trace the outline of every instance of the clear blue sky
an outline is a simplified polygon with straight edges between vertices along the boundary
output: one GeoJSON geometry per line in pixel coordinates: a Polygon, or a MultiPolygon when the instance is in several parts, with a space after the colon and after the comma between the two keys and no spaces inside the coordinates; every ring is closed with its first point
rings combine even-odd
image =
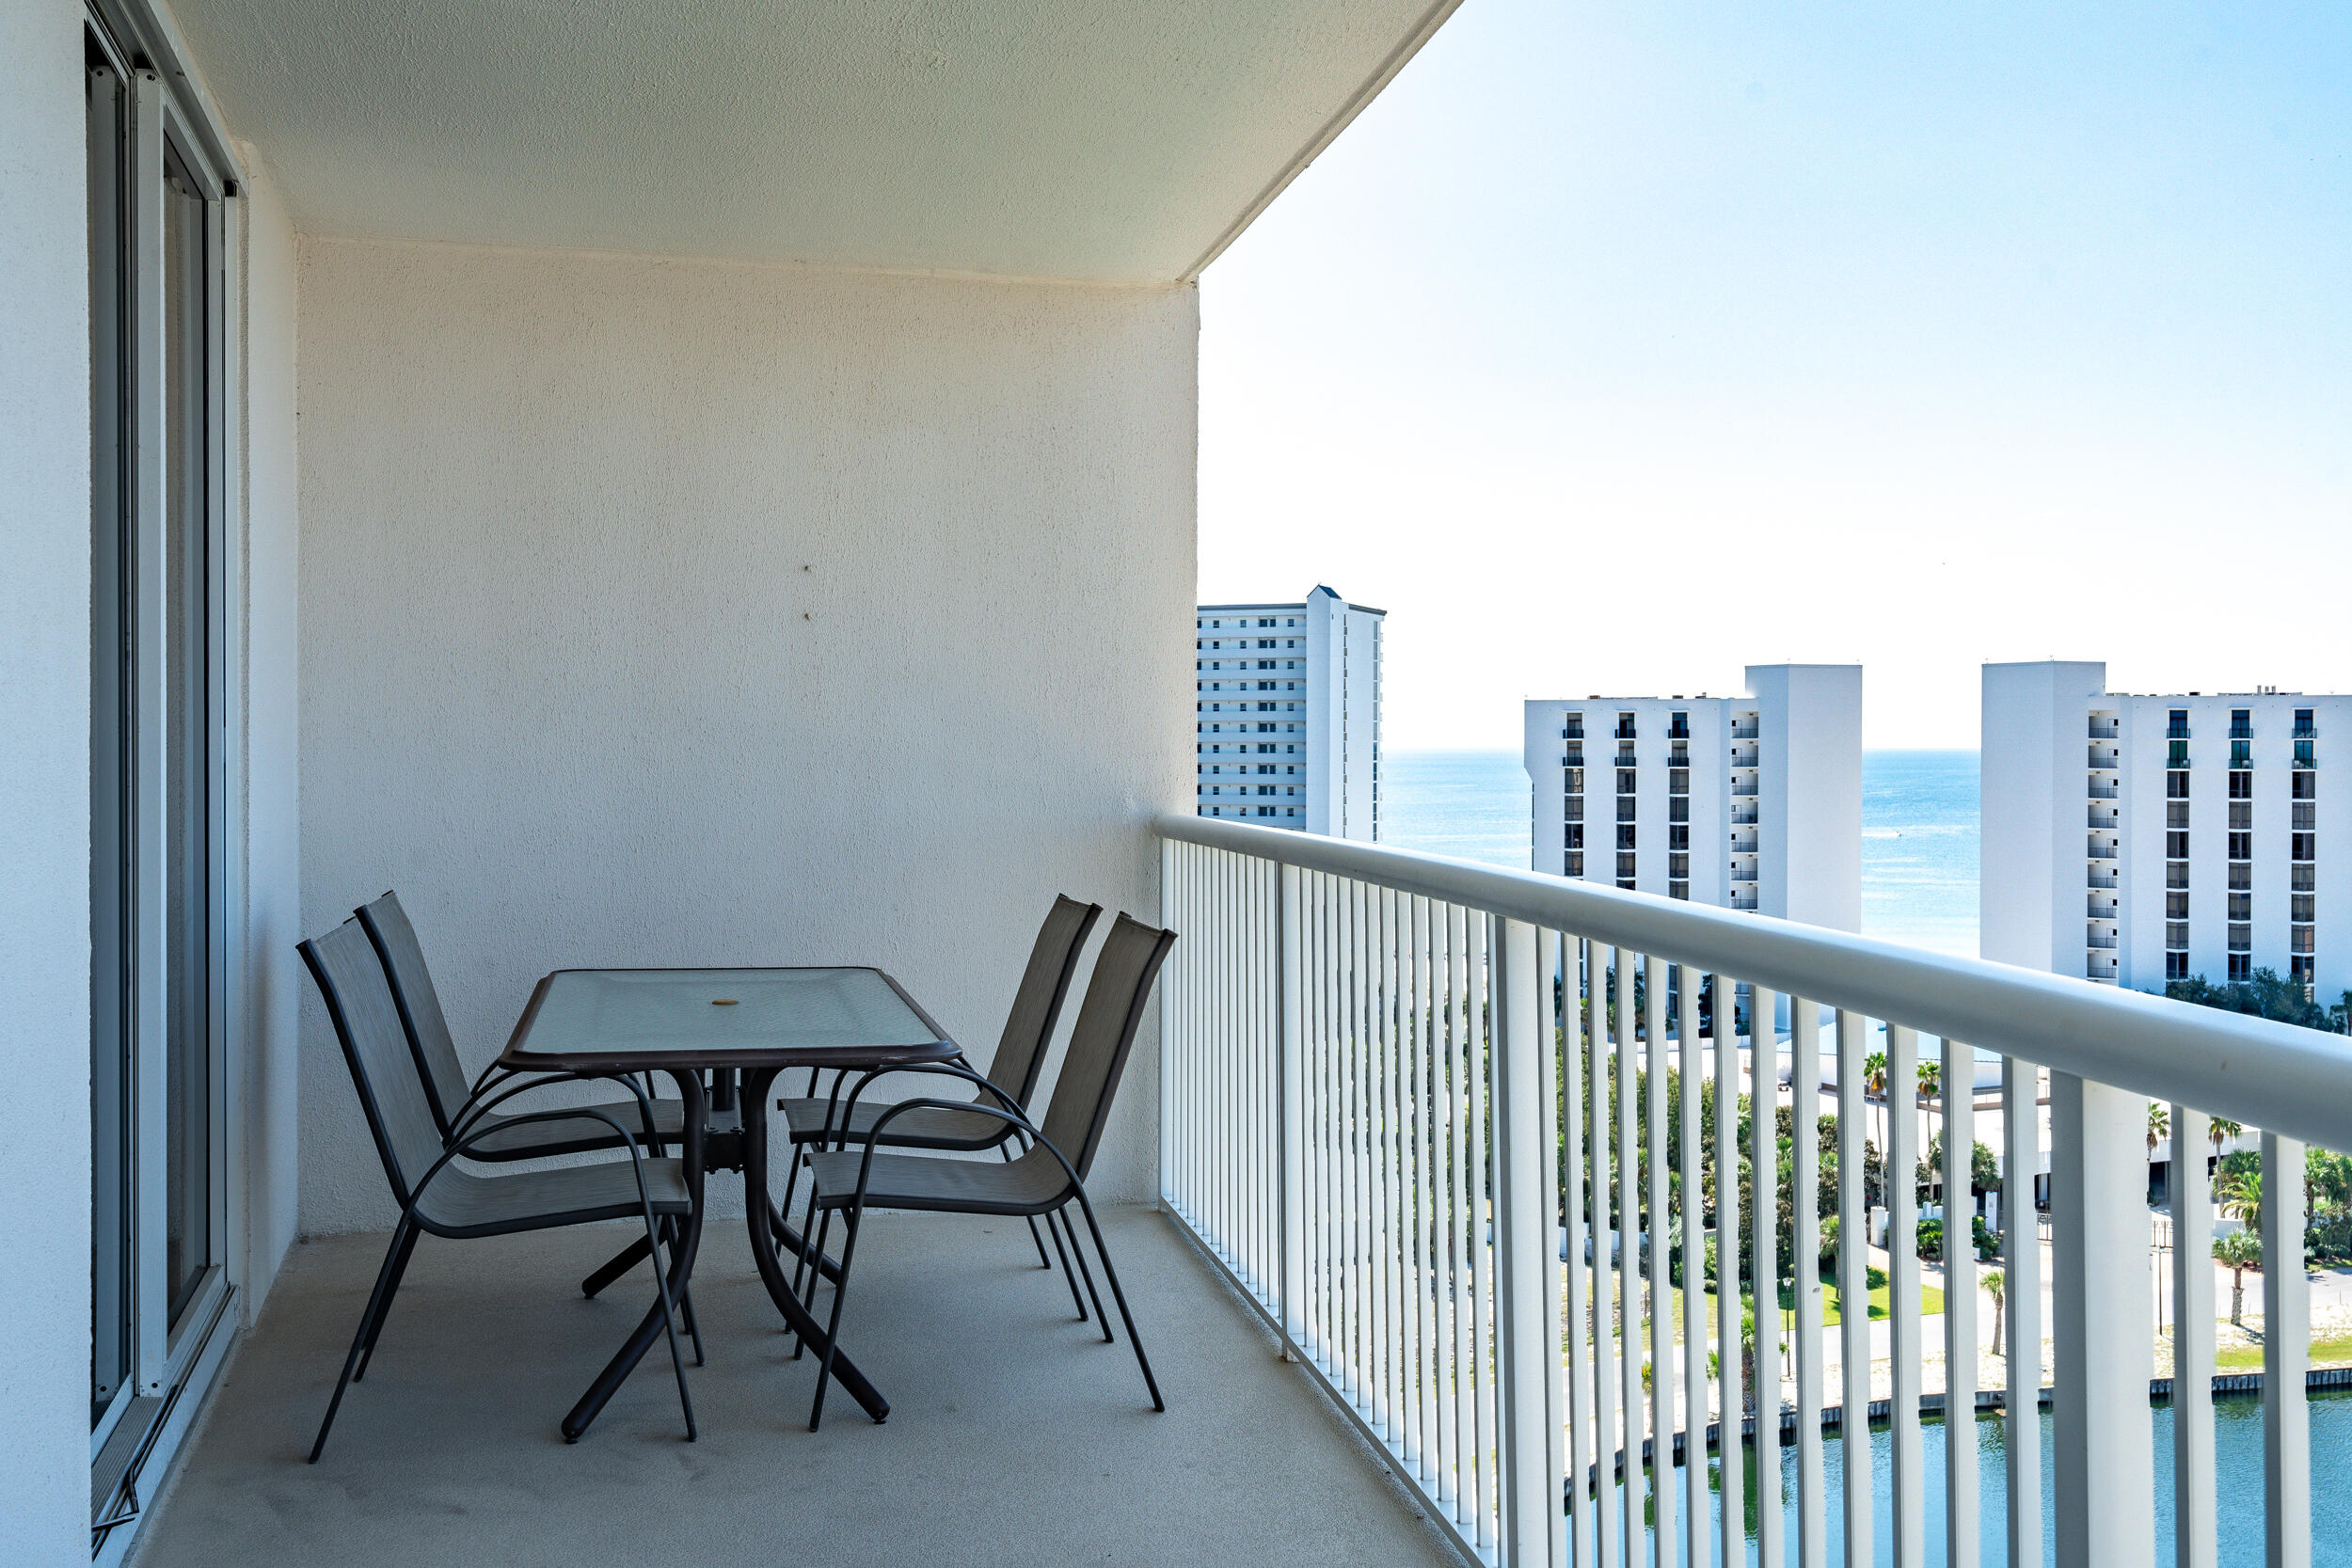
{"type": "Polygon", "coordinates": [[[1524,696],[1737,689],[1742,664],[1789,658],[1864,660],[1870,745],[1975,745],[1980,660],[2104,657],[2118,689],[2352,688],[2352,8],[1708,5],[1469,0],[1418,58],[1203,278],[1200,585],[1205,599],[1295,596],[1318,581],[1387,610],[1390,744],[1517,747],[1524,696]]]}

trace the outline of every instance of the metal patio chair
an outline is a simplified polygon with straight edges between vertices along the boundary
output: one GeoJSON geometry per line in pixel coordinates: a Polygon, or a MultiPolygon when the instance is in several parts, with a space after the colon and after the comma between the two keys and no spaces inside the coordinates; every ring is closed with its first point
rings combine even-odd
{"type": "MultiPolygon", "coordinates": [[[[804,1249],[820,1254],[834,1212],[845,1214],[843,1250],[810,1422],[817,1431],[830,1377],[857,1241],[866,1209],[875,1208],[1030,1217],[1062,1214],[1073,1201],[1084,1218],[1156,1411],[1166,1407],[1084,1187],[1149,994],[1177,936],[1120,914],[1103,944],[1041,1127],[1008,1105],[921,1098],[899,1101],[880,1112],[863,1148],[818,1151],[809,1158],[812,1210],[823,1216],[804,1249]],[[882,1151],[894,1120],[946,1110],[994,1119],[1020,1132],[1031,1147],[1008,1163],[882,1151]]],[[[1115,1338],[1081,1251],[1074,1255],[1106,1342],[1115,1338]]],[[[945,1065],[915,1069],[993,1087],[969,1069],[945,1065]]],[[[810,1274],[807,1293],[812,1305],[818,1281],[810,1274]]]]}
{"type": "MultiPolygon", "coordinates": [[[[1104,910],[1101,905],[1057,895],[1039,931],[979,1097],[1025,1113],[1087,941],[1104,910]]],[[[779,1215],[789,1215],[802,1171],[798,1154],[809,1145],[863,1145],[875,1139],[875,1128],[890,1106],[842,1095],[842,1075],[836,1073],[830,1096],[778,1100],[795,1153],[779,1215]]],[[[1009,1161],[1019,1130],[998,1118],[962,1105],[911,1114],[896,1119],[878,1140],[882,1147],[968,1152],[1000,1149],[1009,1161]]],[[[1034,1216],[1026,1220],[1041,1266],[1051,1268],[1034,1216]]],[[[857,1090],[886,1071],[864,1075],[857,1090]]],[[[1056,1252],[1062,1250],[1062,1233],[1055,1231],[1056,1252]]]]}
{"type": "MultiPolygon", "coordinates": [[[[469,1080],[461,1065],[417,934],[394,891],[354,911],[383,966],[425,1097],[444,1139],[450,1137],[474,1098],[493,1080],[490,1071],[469,1080]]],[[[650,1105],[653,1153],[682,1141],[683,1101],[654,1098],[648,1085],[630,1099],[568,1108],[568,1117],[506,1116],[492,1112],[482,1117],[467,1159],[496,1163],[619,1148],[645,1131],[644,1107],[650,1105]],[[625,1136],[610,1124],[616,1119],[632,1130],[625,1136]]]]}
{"type": "Polygon", "coordinates": [[[691,1199],[681,1161],[643,1153],[618,1117],[598,1108],[569,1108],[488,1119],[499,1101],[548,1082],[542,1076],[489,1093],[444,1136],[415,1065],[385,968],[360,923],[350,921],[297,946],[325,1001],[401,1215],[309,1458],[317,1462],[349,1384],[362,1377],[420,1233],[469,1239],[614,1220],[643,1220],[690,1441],[696,1433],[675,1311],[659,1243],[664,1222],[681,1225],[691,1213],[691,1199]],[[532,1172],[481,1174],[455,1165],[457,1158],[473,1159],[478,1137],[503,1129],[546,1125],[586,1117],[602,1123],[628,1159],[532,1172]]]}
{"type": "MultiPolygon", "coordinates": [[[[501,1083],[492,1069],[469,1081],[461,1065],[420,941],[395,892],[389,892],[354,911],[382,962],[424,1094],[446,1140],[476,1100],[501,1083]]],[[[646,1148],[657,1155],[683,1142],[683,1101],[658,1098],[648,1074],[643,1085],[629,1084],[634,1098],[569,1108],[566,1116],[481,1114],[466,1157],[469,1160],[499,1163],[617,1148],[633,1137],[646,1139],[646,1148]],[[625,1137],[612,1123],[629,1130],[625,1137]]],[[[592,1298],[649,1256],[646,1243],[641,1237],[581,1280],[582,1291],[592,1298]]],[[[690,1296],[682,1305],[700,1365],[704,1350],[690,1296]]]]}

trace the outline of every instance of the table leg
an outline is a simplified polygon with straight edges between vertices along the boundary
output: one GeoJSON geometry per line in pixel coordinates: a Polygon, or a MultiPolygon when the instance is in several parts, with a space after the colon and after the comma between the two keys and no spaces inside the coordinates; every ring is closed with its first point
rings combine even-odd
{"type": "MultiPolygon", "coordinates": [[[[690,1070],[674,1073],[685,1101],[683,1117],[685,1174],[691,1196],[691,1212],[683,1234],[673,1243],[669,1283],[672,1301],[682,1303],[699,1243],[705,1208],[704,1133],[707,1118],[707,1106],[699,1076],[690,1070]]],[[[638,1326],[564,1419],[561,1428],[567,1442],[576,1442],[588,1429],[609,1400],[663,1333],[663,1314],[658,1298],[638,1326]]]]}
{"type": "MultiPolygon", "coordinates": [[[[789,1329],[821,1355],[827,1343],[823,1325],[803,1307],[783,1272],[771,1225],[771,1203],[767,1200],[769,1150],[767,1110],[771,1086],[777,1069],[748,1072],[741,1102],[743,1118],[747,1219],[753,1255],[764,1284],[789,1329]]],[[[889,1402],[838,1348],[834,1353],[834,1379],[878,1423],[887,1418],[889,1402]]]]}

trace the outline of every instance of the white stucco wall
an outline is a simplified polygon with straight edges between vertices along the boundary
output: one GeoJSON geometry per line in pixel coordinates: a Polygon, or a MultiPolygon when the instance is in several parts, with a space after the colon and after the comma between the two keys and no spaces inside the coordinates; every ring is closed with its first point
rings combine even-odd
{"type": "MultiPolygon", "coordinates": [[[[415,915],[469,1065],[496,1054],[537,975],[564,965],[862,961],[885,965],[978,1055],[992,1050],[1036,923],[1057,889],[1149,916],[1156,911],[1156,848],[1147,818],[1189,798],[1197,308],[1193,291],[1018,285],[757,265],[306,238],[301,244],[301,866],[305,928],[317,930],[389,887],[415,915]]],[[[305,995],[301,1121],[302,1227],[312,1233],[389,1226],[384,1182],[321,1009],[305,995]]],[[[1145,1200],[1154,1192],[1155,1040],[1142,1039],[1095,1178],[1103,1196],[1145,1200]]]]}
{"type": "Polygon", "coordinates": [[[297,1027],[305,976],[293,947],[303,934],[298,865],[297,556],[295,236],[278,189],[254,148],[240,149],[246,175],[243,195],[245,444],[244,633],[246,931],[242,979],[242,1140],[233,1156],[244,1161],[242,1242],[245,1316],[249,1324],[297,1227],[297,1027]]]}
{"type": "Polygon", "coordinates": [[[87,197],[81,6],[73,0],[17,0],[0,10],[0,1192],[5,1194],[8,1266],[0,1270],[0,1325],[10,1348],[0,1372],[0,1418],[8,1462],[0,1466],[0,1563],[58,1566],[87,1561],[89,1323],[88,900],[89,440],[87,197]]]}

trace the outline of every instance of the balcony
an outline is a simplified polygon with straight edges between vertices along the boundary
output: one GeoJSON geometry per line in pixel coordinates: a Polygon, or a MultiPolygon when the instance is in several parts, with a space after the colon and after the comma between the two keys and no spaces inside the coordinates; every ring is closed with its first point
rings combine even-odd
{"type": "Polygon", "coordinates": [[[2120,794],[2120,787],[2111,784],[2102,784],[2094,782],[2088,786],[2087,793],[2089,799],[2097,800],[2116,800],[2120,794]]]}
{"type": "Polygon", "coordinates": [[[2098,931],[2094,929],[2087,933],[2086,942],[2087,948],[2094,950],[2106,949],[2112,950],[2118,946],[2118,938],[2114,933],[2098,931]]]}
{"type": "Polygon", "coordinates": [[[2119,814],[2114,808],[2103,808],[2093,807],[2087,813],[2087,822],[2089,827],[2095,830],[2112,830],[2118,825],[2119,814]]]}
{"type": "Polygon", "coordinates": [[[2117,847],[2108,840],[2093,838],[2088,842],[2088,858],[2092,861],[2113,861],[2117,859],[2118,851],[2117,847]]]}
{"type": "Polygon", "coordinates": [[[1735,740],[1752,740],[1760,738],[1760,727],[1756,724],[1735,724],[1731,731],[1731,738],[1735,740]]]}
{"type": "MultiPolygon", "coordinates": [[[[1834,1112],[1873,1052],[1907,1085],[1929,1041],[1947,1082],[1977,1082],[1977,1049],[2004,1053],[1992,1101],[1974,1097],[1979,1135],[2006,1124],[2010,1168],[2041,1168],[2047,1104],[2049,1212],[2006,1258],[2005,1338],[2054,1355],[2055,1446],[2012,1441],[1981,1479],[2018,1513],[2052,1488],[2060,1539],[2095,1515],[2095,1539],[2061,1562],[2155,1561],[2157,1447],[2148,1396],[2154,1360],[2144,1136],[2149,1099],[2183,1103],[2172,1135],[2201,1148],[2209,1114],[2265,1128],[2268,1312],[2263,1391],[2274,1430],[2303,1431],[2311,1284],[2301,1264],[2303,1144],[2352,1141],[2352,1049],[2332,1036],[2122,990],[2108,953],[2089,951],[2083,982],[1528,873],[1475,868],[1367,845],[1263,833],[1163,816],[1170,922],[1219,939],[1171,962],[1166,1029],[1167,1200],[1470,1561],[1598,1564],[1653,1533],[1660,1560],[1710,1558],[1717,1484],[1736,1561],[1744,1519],[1769,1537],[1794,1530],[1801,1498],[1849,1522],[1891,1510],[1894,1528],[1938,1540],[1947,1517],[1975,1539],[1983,1501],[1976,1466],[1921,1464],[1899,1489],[1876,1480],[1866,1423],[1834,1418],[1883,1399],[1895,1452],[1921,1455],[1923,1412],[1978,1396],[1986,1312],[1967,1257],[1947,1262],[1940,1314],[1924,1309],[1912,1182],[1892,1184],[1888,1253],[1843,1248],[1834,1268],[1845,1301],[1864,1296],[1864,1269],[1885,1265],[1888,1320],[1824,1327],[1820,1292],[1795,1291],[1792,1329],[1758,1339],[1753,1382],[1740,1365],[1740,1302],[1623,1272],[1607,1195],[1641,1167],[1653,1214],[1698,1196],[1771,1266],[1777,1193],[1745,1209],[1732,1162],[1699,1162],[1700,1077],[1714,1077],[1717,1148],[1752,1129],[1755,1170],[1773,1170],[1771,1118],[1740,1116],[1742,1099],[1787,1095],[1801,1124],[1834,1112]],[[1609,1479],[1641,1445],[1711,1447],[1752,1399],[1773,1418],[1750,1424],[1754,1466],[1625,1468],[1623,1496],[1609,1479]],[[1804,996],[1791,1038],[1821,1041],[1826,1055],[1738,1034],[1731,1003],[1744,978],[1743,1018],[1804,996]],[[1351,958],[1358,911],[1394,907],[1404,954],[1393,969],[1351,958]],[[1668,1143],[1665,1104],[1606,1086],[1680,1067],[1685,1140],[1668,1143]],[[1393,1035],[1388,975],[1433,976],[1393,1035]],[[1264,1118],[1232,1117],[1234,1097],[1271,1083],[1264,1118]],[[1794,1478],[1743,1497],[1743,1473],[1794,1478]],[[1467,923],[1420,917],[1467,908],[1467,923]]],[[[2271,1445],[2265,1531],[2272,1555],[2301,1561],[2312,1528],[2306,1449],[2271,1445]]],[[[1833,1117],[1840,1233],[1864,1226],[1863,1115],[1833,1117]]],[[[2201,1260],[2215,1222],[2201,1161],[2180,1167],[2174,1248],[2201,1260]]],[[[2181,1420],[2211,1423],[2212,1333],[2181,1334],[2181,1420]]],[[[2213,1323],[2215,1270],[2166,1271],[2177,1322],[2213,1323]]],[[[1919,1158],[1929,1117],[1885,1117],[1889,1165],[1906,1171],[1919,1158]]],[[[2167,1502],[2176,1529],[2213,1540],[2194,1485],[2167,1502]]],[[[1966,1190],[1971,1136],[1944,1136],[1946,1190],[1966,1190]]],[[[1793,1190],[1816,1191],[1820,1158],[1809,1137],[1794,1146],[1793,1190]]],[[[1794,1248],[1815,1257],[1821,1220],[1797,1203],[1794,1248]]],[[[2006,1401],[2030,1424],[2038,1376],[2006,1401]]]]}
{"type": "Polygon", "coordinates": [[[2087,914],[2091,918],[2113,921],[2120,917],[2119,906],[2110,900],[2091,896],[2087,902],[2087,914]]]}
{"type": "Polygon", "coordinates": [[[860,1245],[861,1359],[895,1401],[886,1427],[834,1415],[815,1435],[804,1430],[813,1363],[793,1361],[736,1230],[707,1240],[694,1291],[710,1363],[691,1372],[701,1436],[681,1446],[666,1370],[640,1371],[577,1448],[562,1443],[554,1422],[642,1303],[582,1299],[571,1282],[613,1252],[619,1233],[596,1227],[483,1243],[422,1243],[366,1379],[352,1391],[317,1468],[299,1460],[383,1250],[381,1237],[333,1237],[297,1248],[143,1547],[151,1564],[333,1564],[344,1568],[466,1562],[1071,1562],[1101,1559],[1107,1543],[1151,1541],[1150,1560],[1211,1565],[1278,1560],[1455,1564],[1454,1553],[1334,1427],[1314,1387],[1267,1352],[1266,1337],[1174,1222],[1133,1208],[1106,1214],[1109,1241],[1170,1407],[1152,1413],[1127,1351],[1075,1322],[1059,1280],[1039,1269],[1021,1222],[894,1214],[872,1225],[860,1245]],[[1215,1501],[1268,1495],[1283,1499],[1272,1512],[1215,1501]]]}
{"type": "Polygon", "coordinates": [[[2094,889],[2112,889],[2118,887],[2120,882],[2119,877],[2113,874],[2093,872],[2088,876],[2086,886],[2094,889]]]}
{"type": "Polygon", "coordinates": [[[1754,782],[1741,782],[1736,781],[1730,785],[1729,794],[1735,800],[1756,798],[1758,794],[1758,785],[1754,782]]]}
{"type": "Polygon", "coordinates": [[[1759,819],[1757,811],[1752,806],[1743,811],[1736,807],[1729,820],[1733,826],[1742,826],[1756,825],[1759,819]]]}
{"type": "Polygon", "coordinates": [[[2089,749],[2087,755],[2087,767],[2095,770],[2113,771],[2120,768],[2120,754],[2114,751],[2095,748],[2089,749]]]}
{"type": "Polygon", "coordinates": [[[1755,748],[1744,750],[1735,749],[1730,757],[1730,766],[1734,768],[1754,768],[1759,766],[1759,753],[1755,748]]]}

